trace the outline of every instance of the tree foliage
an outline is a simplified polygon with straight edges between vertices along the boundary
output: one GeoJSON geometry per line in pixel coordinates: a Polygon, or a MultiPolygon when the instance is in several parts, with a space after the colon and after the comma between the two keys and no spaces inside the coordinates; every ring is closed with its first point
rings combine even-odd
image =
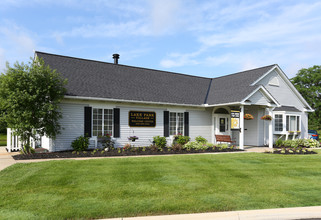
{"type": "Polygon", "coordinates": [[[309,129],[315,129],[320,130],[321,128],[321,66],[319,66],[315,65],[315,66],[305,69],[303,69],[299,70],[295,77],[291,79],[292,82],[297,89],[299,91],[309,104],[315,111],[316,112],[310,113],[309,114],[309,129]]]}
{"type": "Polygon", "coordinates": [[[7,68],[5,74],[1,74],[0,79],[0,108],[3,113],[1,116],[1,120],[5,121],[8,127],[13,129],[15,135],[19,136],[24,146],[30,146],[30,137],[37,139],[38,135],[43,136],[45,135],[51,138],[55,138],[60,129],[59,120],[62,116],[61,115],[59,104],[66,92],[65,85],[68,82],[59,75],[55,70],[51,70],[50,67],[45,65],[43,60],[38,58],[34,59],[31,58],[30,62],[27,64],[16,62],[12,68],[7,62],[7,68]]]}

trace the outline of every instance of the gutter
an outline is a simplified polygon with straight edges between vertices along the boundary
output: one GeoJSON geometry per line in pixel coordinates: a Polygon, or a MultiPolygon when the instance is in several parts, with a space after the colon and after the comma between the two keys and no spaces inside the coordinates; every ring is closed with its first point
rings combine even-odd
{"type": "Polygon", "coordinates": [[[199,105],[191,104],[187,104],[169,103],[161,102],[143,101],[131,100],[117,99],[103,98],[91,97],[75,96],[71,96],[65,95],[64,98],[66,99],[83,100],[103,101],[120,102],[136,103],[141,104],[146,104],[163,105],[169,105],[178,106],[201,107],[207,107],[203,104],[199,105]]]}

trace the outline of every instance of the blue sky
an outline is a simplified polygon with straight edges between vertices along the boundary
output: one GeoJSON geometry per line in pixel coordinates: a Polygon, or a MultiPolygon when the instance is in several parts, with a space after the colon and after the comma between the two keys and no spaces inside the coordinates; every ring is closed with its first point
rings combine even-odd
{"type": "Polygon", "coordinates": [[[214,1],[198,0],[123,0],[119,1],[87,0],[0,0],[0,72],[4,72],[6,60],[12,65],[16,60],[27,62],[33,55],[33,50],[83,58],[112,62],[112,53],[120,53],[119,63],[129,65],[163,70],[207,77],[215,77],[254,68],[277,63],[291,79],[299,69],[321,64],[321,2],[312,0],[306,1],[285,0],[281,1],[268,0],[264,1],[251,0],[245,1],[223,0],[214,1]]]}

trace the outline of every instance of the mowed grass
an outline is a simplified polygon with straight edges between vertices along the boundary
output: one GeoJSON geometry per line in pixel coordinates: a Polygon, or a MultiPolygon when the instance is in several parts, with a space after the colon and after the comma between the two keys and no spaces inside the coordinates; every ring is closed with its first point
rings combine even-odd
{"type": "Polygon", "coordinates": [[[0,134],[0,146],[6,146],[7,144],[7,135],[5,134],[0,134]]]}
{"type": "Polygon", "coordinates": [[[78,161],[70,160],[56,161],[22,164],[16,164],[0,172],[0,219],[83,219],[185,213],[191,213],[272,208],[321,205],[321,155],[280,155],[249,153],[234,153],[232,154],[200,155],[183,155],[131,158],[113,158],[78,161]]]}

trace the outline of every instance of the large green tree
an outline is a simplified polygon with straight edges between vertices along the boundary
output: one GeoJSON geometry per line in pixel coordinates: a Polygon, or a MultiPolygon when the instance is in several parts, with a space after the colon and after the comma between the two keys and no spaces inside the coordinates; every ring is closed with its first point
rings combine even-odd
{"type": "Polygon", "coordinates": [[[299,70],[295,77],[291,79],[292,82],[297,89],[315,111],[316,112],[310,113],[309,114],[309,128],[311,129],[315,129],[320,130],[321,128],[321,66],[319,66],[315,65],[315,66],[305,69],[303,69],[299,70]]]}
{"type": "Polygon", "coordinates": [[[38,135],[42,136],[45,135],[54,139],[60,130],[59,120],[62,116],[60,110],[59,103],[63,98],[66,91],[65,86],[67,81],[61,77],[61,75],[47,65],[45,65],[43,60],[38,58],[34,59],[31,58],[30,62],[27,64],[16,62],[12,68],[8,63],[5,73],[0,75],[0,109],[2,113],[1,120],[5,121],[8,127],[13,129],[15,135],[19,136],[24,146],[23,150],[27,153],[30,151],[30,138],[37,139],[38,135]]]}

